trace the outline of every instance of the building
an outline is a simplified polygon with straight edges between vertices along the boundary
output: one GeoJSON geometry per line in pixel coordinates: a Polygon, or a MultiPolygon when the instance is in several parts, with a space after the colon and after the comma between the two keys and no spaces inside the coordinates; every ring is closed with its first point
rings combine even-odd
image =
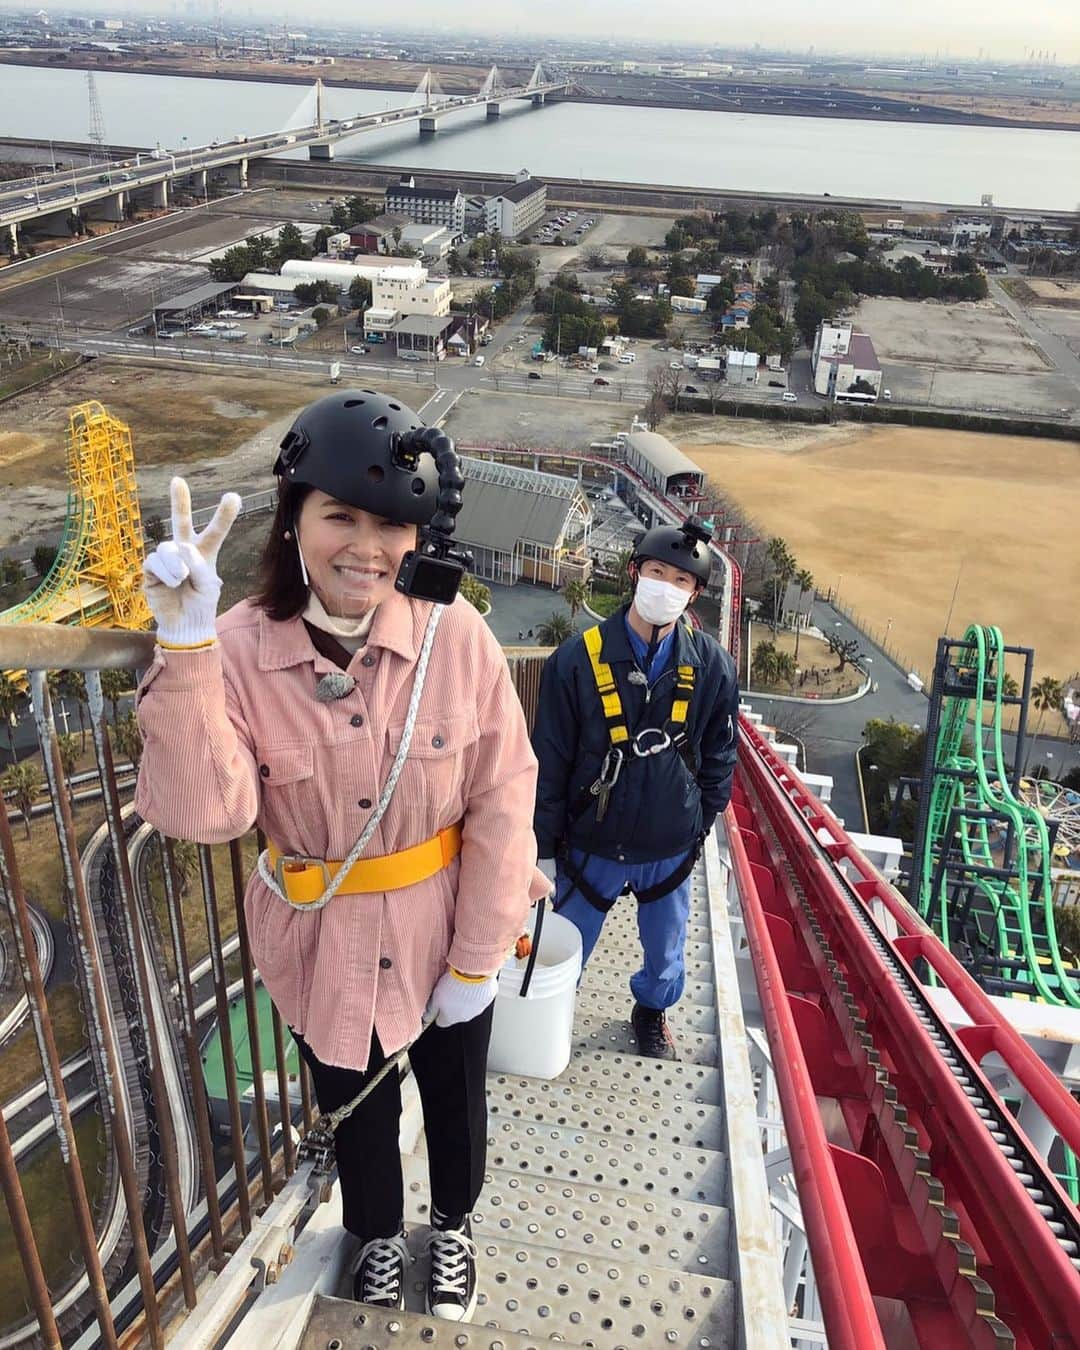
{"type": "Polygon", "coordinates": [[[456,325],[456,316],[446,315],[412,314],[397,318],[388,333],[395,343],[399,358],[405,353],[415,353],[427,360],[441,361],[447,354],[447,342],[456,325]]]}
{"type": "Polygon", "coordinates": [[[464,227],[465,215],[465,197],[458,188],[418,184],[412,175],[402,177],[397,184],[387,186],[385,194],[385,213],[390,214],[399,214],[416,223],[446,226],[459,233],[464,227]]]}
{"type": "Polygon", "coordinates": [[[722,283],[726,279],[719,274],[707,274],[703,273],[696,276],[694,297],[707,300],[714,287],[722,283]]]}
{"type": "Polygon", "coordinates": [[[665,437],[655,432],[638,430],[630,433],[626,443],[626,465],[660,494],[670,497],[700,497],[704,488],[704,472],[665,437]]]}
{"type": "Polygon", "coordinates": [[[399,243],[412,248],[423,261],[436,261],[442,259],[461,239],[461,232],[445,226],[410,223],[402,228],[399,243]]]}
{"type": "Polygon", "coordinates": [[[880,394],[883,376],[871,339],[867,335],[855,332],[851,323],[823,323],[818,327],[812,354],[812,370],[815,393],[838,401],[876,401],[880,394]]]}
{"type": "Polygon", "coordinates": [[[527,171],[523,169],[517,174],[515,182],[503,189],[501,193],[488,198],[485,204],[484,227],[487,233],[498,231],[504,238],[516,238],[537,222],[543,215],[546,209],[546,184],[529,176],[527,171]]]}
{"type": "Polygon", "coordinates": [[[708,307],[705,299],[672,294],[670,298],[670,303],[674,313],[693,313],[697,314],[704,313],[708,307]]]}
{"type": "Polygon", "coordinates": [[[217,311],[226,305],[237,292],[249,289],[243,282],[226,283],[206,283],[184,292],[154,307],[153,316],[155,328],[184,328],[217,311]]]}
{"type": "Polygon", "coordinates": [[[969,247],[977,240],[989,240],[993,231],[993,223],[990,219],[976,218],[954,218],[952,222],[952,233],[951,246],[954,250],[969,247]]]}
{"type": "MultiPolygon", "coordinates": [[[[307,260],[298,259],[286,261],[281,268],[281,276],[291,280],[293,286],[300,283],[324,280],[334,282],[345,292],[355,278],[363,277],[373,282],[382,273],[389,269],[386,257],[359,255],[349,261],[315,258],[307,260]]],[[[409,270],[420,280],[426,280],[427,273],[419,259],[400,258],[393,261],[393,270],[409,270]]]]}
{"type": "Polygon", "coordinates": [[[393,213],[383,213],[369,221],[350,225],[348,231],[351,247],[367,254],[383,254],[390,253],[397,243],[396,231],[401,231],[411,223],[409,216],[393,213]]]}
{"type": "Polygon", "coordinates": [[[442,316],[449,314],[452,295],[450,283],[446,278],[430,279],[426,270],[393,266],[381,269],[372,280],[372,306],[379,309],[392,310],[401,315],[419,314],[442,316]]]}
{"type": "Polygon", "coordinates": [[[726,357],[725,383],[743,386],[757,385],[759,378],[760,355],[756,352],[747,350],[728,349],[726,357]]]}
{"type": "Polygon", "coordinates": [[[456,520],[455,539],[470,548],[474,556],[473,571],[479,578],[508,586],[522,579],[557,588],[569,579],[589,580],[588,542],[593,512],[581,486],[577,480],[465,455],[461,462],[466,483],[461,511],[456,520]]]}

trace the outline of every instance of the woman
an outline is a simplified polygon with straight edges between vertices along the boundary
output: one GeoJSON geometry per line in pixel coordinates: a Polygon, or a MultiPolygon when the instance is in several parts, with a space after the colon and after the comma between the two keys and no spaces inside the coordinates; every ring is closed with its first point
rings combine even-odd
{"type": "MultiPolygon", "coordinates": [[[[546,881],[538,870],[531,824],[537,766],[502,651],[475,609],[460,598],[444,609],[395,590],[401,561],[441,505],[432,455],[402,454],[420,420],[403,405],[371,391],[342,391],[305,408],[286,437],[277,461],[279,502],[262,561],[261,590],[215,620],[221,587],[215,560],[240,504],[228,493],[202,535],[192,533],[188,486],[173,480],[173,536],[145,560],[145,592],[157,624],[158,647],[137,699],[144,745],[136,798],[138,812],[168,835],[215,844],[260,825],[270,845],[246,889],[245,909],[254,963],[308,1063],[323,1113],[352,1100],[388,1057],[408,1044],[424,1112],[433,1204],[428,1312],[452,1320],[465,1320],[476,1306],[475,1253],[468,1220],[482,1186],[486,1139],[485,1066],[498,970],[546,881]],[[368,841],[331,899],[326,888],[366,836],[368,841]],[[401,770],[387,806],[388,777],[401,770]],[[436,1021],[420,1033],[424,1010],[436,1021]]],[[[399,1087],[393,1071],[335,1132],[344,1226],[360,1240],[353,1296],[391,1309],[404,1306],[403,1189],[398,1145],[399,1087]]]]}

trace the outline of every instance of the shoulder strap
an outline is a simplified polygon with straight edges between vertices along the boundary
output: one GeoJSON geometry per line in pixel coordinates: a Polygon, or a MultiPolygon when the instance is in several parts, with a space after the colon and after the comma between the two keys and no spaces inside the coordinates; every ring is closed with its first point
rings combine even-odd
{"type": "Polygon", "coordinates": [[[584,632],[583,638],[598,693],[600,697],[611,743],[615,745],[630,740],[619,695],[613,674],[609,665],[600,659],[602,640],[600,626],[593,626],[584,632]]]}

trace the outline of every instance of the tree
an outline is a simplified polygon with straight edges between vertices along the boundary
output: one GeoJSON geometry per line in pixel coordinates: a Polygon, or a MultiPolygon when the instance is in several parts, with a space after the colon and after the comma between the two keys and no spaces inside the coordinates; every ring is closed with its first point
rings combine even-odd
{"type": "Polygon", "coordinates": [[[734,301],[735,295],[734,283],[730,276],[726,276],[723,280],[712,287],[706,299],[707,311],[714,313],[722,313],[728,309],[734,301]]]}
{"type": "Polygon", "coordinates": [[[80,752],[79,740],[72,734],[60,734],[57,738],[58,749],[63,774],[67,791],[69,803],[74,811],[74,797],[71,779],[75,771],[80,752]]]}
{"type": "Polygon", "coordinates": [[[72,700],[75,704],[79,718],[81,742],[80,751],[84,752],[86,748],[86,727],[87,695],[84,675],[78,671],[60,671],[56,686],[57,693],[60,697],[72,700]]]}
{"type": "Polygon", "coordinates": [[[837,671],[842,673],[848,664],[857,662],[861,656],[858,639],[845,639],[834,633],[826,634],[826,642],[831,653],[837,657],[838,661],[837,671]]]}
{"type": "Polygon", "coordinates": [[[587,588],[584,582],[577,580],[572,580],[565,583],[562,588],[562,592],[567,605],[570,610],[571,624],[576,617],[577,612],[582,609],[587,598],[587,588]]]}
{"type": "Polygon", "coordinates": [[[156,514],[146,518],[143,522],[143,529],[144,539],[155,546],[163,541],[166,537],[166,527],[160,515],[156,514]]]}
{"type": "Polygon", "coordinates": [[[575,631],[570,619],[564,614],[557,612],[552,612],[548,619],[536,629],[537,640],[541,646],[557,647],[573,635],[575,631]]]}
{"type": "Polygon", "coordinates": [[[0,788],[11,795],[17,808],[22,814],[27,839],[31,838],[31,814],[32,808],[41,791],[43,784],[42,770],[34,760],[25,760],[8,766],[0,778],[0,788]]]}
{"type": "Polygon", "coordinates": [[[812,345],[819,325],[833,317],[834,309],[832,303],[811,287],[800,287],[799,296],[794,309],[794,321],[807,346],[812,345]]]}
{"type": "Polygon", "coordinates": [[[312,317],[318,328],[324,327],[330,320],[332,316],[329,310],[323,306],[319,306],[312,311],[312,317]]]}
{"type": "Polygon", "coordinates": [[[340,289],[335,283],[325,280],[298,283],[293,290],[294,297],[303,305],[312,305],[321,303],[336,304],[340,294],[340,289]]]}
{"type": "Polygon", "coordinates": [[[1039,738],[1046,712],[1052,709],[1060,710],[1063,704],[1063,687],[1061,682],[1049,676],[1045,676],[1032,687],[1031,694],[1032,702],[1039,713],[1036,728],[1026,760],[1024,771],[1026,773],[1039,738]]]}
{"type": "Polygon", "coordinates": [[[608,263],[608,259],[606,251],[601,247],[593,247],[586,250],[583,256],[586,267],[592,270],[601,270],[606,267],[608,263]]]}
{"type": "Polygon", "coordinates": [[[112,709],[112,721],[115,726],[118,716],[118,704],[120,699],[133,688],[134,680],[132,672],[124,670],[112,669],[101,670],[101,681],[103,697],[110,702],[112,709]]]}
{"type": "MultiPolygon", "coordinates": [[[[814,584],[813,575],[805,568],[797,572],[794,579],[799,588],[799,593],[797,605],[797,609],[801,611],[802,600],[807,591],[812,591],[814,584]]],[[[797,616],[795,631],[795,644],[794,659],[797,664],[802,626],[799,622],[797,616]]]]}
{"type": "Polygon", "coordinates": [[[129,761],[138,769],[143,747],[143,743],[136,716],[133,711],[128,711],[114,723],[113,734],[118,753],[116,759],[129,761]]]}
{"type": "Polygon", "coordinates": [[[491,589],[474,576],[467,573],[462,577],[459,589],[460,594],[475,608],[483,614],[491,607],[491,589]]]}
{"type": "Polygon", "coordinates": [[[23,568],[17,560],[12,558],[5,558],[0,561],[0,584],[5,588],[19,584],[24,578],[23,568]]]}
{"type": "Polygon", "coordinates": [[[771,625],[774,637],[778,631],[781,615],[781,607],[786,586],[796,572],[795,560],[782,537],[773,537],[769,542],[767,549],[767,557],[772,569],[773,602],[772,607],[771,625]]]}
{"type": "Polygon", "coordinates": [[[615,568],[615,577],[619,596],[628,596],[632,589],[632,580],[629,569],[634,557],[634,549],[623,549],[617,554],[615,568]]]}
{"type": "Polygon", "coordinates": [[[297,259],[302,260],[310,259],[313,255],[313,249],[305,243],[298,227],[290,222],[285,224],[279,232],[274,252],[274,262],[278,270],[284,262],[297,259]]]}
{"type": "Polygon", "coordinates": [[[644,247],[640,245],[635,245],[629,249],[626,258],[627,267],[632,270],[639,271],[646,270],[649,265],[648,253],[644,247]]]}
{"type": "Polygon", "coordinates": [[[358,276],[350,284],[348,291],[348,296],[353,309],[362,311],[366,310],[372,303],[372,284],[369,278],[358,276]]]}
{"type": "Polygon", "coordinates": [[[39,576],[45,577],[51,569],[56,559],[58,551],[54,546],[46,544],[40,544],[34,547],[31,557],[34,567],[39,576]]]}
{"type": "Polygon", "coordinates": [[[768,686],[774,683],[776,677],[778,652],[773,642],[762,640],[756,644],[752,657],[750,674],[752,683],[768,686]]]}

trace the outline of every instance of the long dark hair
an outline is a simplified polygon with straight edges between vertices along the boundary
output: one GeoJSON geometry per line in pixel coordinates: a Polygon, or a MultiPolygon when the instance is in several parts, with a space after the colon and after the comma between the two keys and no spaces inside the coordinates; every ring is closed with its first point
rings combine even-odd
{"type": "Polygon", "coordinates": [[[253,601],[273,620],[282,621],[292,619],[302,612],[307,603],[309,593],[301,572],[296,541],[297,522],[303,502],[313,489],[307,485],[290,483],[278,478],[278,500],[272,525],[260,559],[258,574],[258,589],[253,601]],[[288,540],[284,537],[287,530],[291,536],[288,540]]]}

